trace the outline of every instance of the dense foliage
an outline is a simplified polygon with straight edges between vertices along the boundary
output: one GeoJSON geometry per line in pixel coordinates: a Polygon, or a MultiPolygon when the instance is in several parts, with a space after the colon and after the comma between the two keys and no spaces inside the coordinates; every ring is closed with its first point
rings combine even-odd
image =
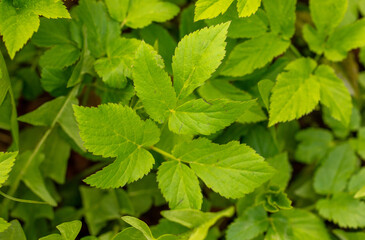
{"type": "Polygon", "coordinates": [[[196,0],[85,0],[64,2],[57,0],[0,0],[0,32],[2,39],[0,57],[0,234],[0,240],[75,240],[179,240],[261,240],[346,240],[365,239],[365,169],[362,162],[365,158],[364,96],[365,82],[365,16],[365,0],[196,0]]]}

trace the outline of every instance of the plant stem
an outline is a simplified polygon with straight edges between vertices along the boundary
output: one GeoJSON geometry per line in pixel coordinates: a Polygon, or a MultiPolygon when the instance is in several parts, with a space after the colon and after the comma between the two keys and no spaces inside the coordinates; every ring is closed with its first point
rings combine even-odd
{"type": "Polygon", "coordinates": [[[301,58],[302,56],[298,49],[292,44],[291,43],[290,48],[291,50],[297,58],[301,58]]]}
{"type": "Polygon", "coordinates": [[[167,158],[178,161],[182,161],[171,154],[161,149],[154,146],[152,146],[148,148],[166,157],[167,158]]]}
{"type": "MultiPolygon", "coordinates": [[[[5,81],[5,87],[4,84],[0,84],[1,87],[9,88],[7,89],[8,91],[10,96],[12,108],[11,113],[10,123],[11,129],[11,133],[13,138],[15,151],[19,149],[19,130],[17,118],[17,112],[16,105],[10,79],[6,64],[2,54],[0,50],[0,69],[2,73],[2,77],[1,81],[5,81]]],[[[1,104],[3,99],[0,99],[0,106],[1,104]]],[[[7,95],[3,96],[6,97],[6,96],[7,95]]]]}
{"type": "MultiPolygon", "coordinates": [[[[36,146],[34,150],[30,156],[24,164],[22,169],[16,177],[9,190],[7,194],[11,196],[14,195],[22,179],[29,167],[41,150],[49,135],[50,135],[59,119],[65,109],[71,98],[78,91],[79,85],[76,85],[70,92],[60,110],[52,122],[51,125],[44,134],[36,146]]],[[[7,211],[9,200],[8,198],[5,198],[2,205],[2,209],[3,213],[7,211]]]]}
{"type": "Polygon", "coordinates": [[[16,198],[6,194],[7,193],[5,193],[1,191],[0,190],[0,195],[1,195],[7,199],[14,201],[23,203],[36,204],[46,204],[46,205],[49,203],[38,201],[32,200],[22,199],[16,198]]]}

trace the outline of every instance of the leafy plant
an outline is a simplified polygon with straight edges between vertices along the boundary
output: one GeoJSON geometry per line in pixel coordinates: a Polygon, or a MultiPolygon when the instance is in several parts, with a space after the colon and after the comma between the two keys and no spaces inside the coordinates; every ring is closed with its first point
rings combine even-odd
{"type": "Polygon", "coordinates": [[[48,0],[0,0],[0,32],[2,39],[0,64],[0,239],[9,240],[37,239],[46,240],[123,240],[127,239],[166,240],[212,240],[217,239],[240,240],[296,240],[363,239],[365,224],[365,167],[365,130],[362,118],[365,81],[365,20],[365,0],[204,0],[90,0],[70,1],[48,0]]]}

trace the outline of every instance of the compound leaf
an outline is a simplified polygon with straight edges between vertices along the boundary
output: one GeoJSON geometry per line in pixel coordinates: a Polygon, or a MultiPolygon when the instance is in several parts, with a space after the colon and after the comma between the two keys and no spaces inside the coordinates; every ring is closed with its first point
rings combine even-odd
{"type": "Polygon", "coordinates": [[[146,150],[142,147],[150,146],[158,142],[160,133],[156,125],[150,120],[142,121],[136,113],[130,108],[115,104],[109,104],[105,105],[101,105],[97,108],[89,108],[74,106],[74,111],[80,130],[80,135],[84,143],[85,148],[96,155],[101,155],[104,157],[116,157],[116,160],[111,164],[93,175],[85,179],[85,183],[101,188],[116,188],[137,180],[149,172],[154,162],[153,156],[146,150]]]}

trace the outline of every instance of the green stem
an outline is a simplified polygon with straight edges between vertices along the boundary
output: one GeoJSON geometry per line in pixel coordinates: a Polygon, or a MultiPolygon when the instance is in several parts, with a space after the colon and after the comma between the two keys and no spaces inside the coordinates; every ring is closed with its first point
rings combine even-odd
{"type": "MultiPolygon", "coordinates": [[[[16,105],[10,79],[5,61],[1,52],[0,50],[0,69],[2,73],[2,78],[1,80],[6,82],[5,85],[8,89],[11,101],[12,109],[11,117],[10,122],[11,128],[11,132],[13,139],[15,151],[19,149],[19,130],[17,118],[17,112],[16,105]]],[[[1,101],[0,104],[1,106],[1,101]]]]}
{"type": "MultiPolygon", "coordinates": [[[[50,127],[49,127],[36,146],[34,150],[30,156],[24,164],[22,169],[13,182],[7,194],[11,196],[15,194],[15,193],[18,188],[21,181],[29,167],[41,150],[48,137],[51,133],[55,127],[65,108],[71,99],[75,94],[78,91],[79,85],[76,85],[70,92],[67,97],[67,98],[56,116],[53,120],[50,127]]],[[[6,212],[7,212],[8,205],[9,203],[9,199],[5,198],[3,202],[3,205],[2,210],[6,212]]]]}
{"type": "Polygon", "coordinates": [[[290,48],[291,50],[297,58],[301,58],[302,56],[298,49],[292,44],[291,43],[290,48]]]}
{"type": "Polygon", "coordinates": [[[151,146],[148,148],[166,157],[167,158],[178,161],[182,161],[171,154],[165,151],[154,146],[151,146]]]}
{"type": "Polygon", "coordinates": [[[0,195],[1,195],[7,199],[14,201],[23,203],[36,204],[44,204],[48,205],[48,203],[44,202],[37,201],[33,200],[21,199],[13,197],[1,191],[0,190],[0,195]]]}

